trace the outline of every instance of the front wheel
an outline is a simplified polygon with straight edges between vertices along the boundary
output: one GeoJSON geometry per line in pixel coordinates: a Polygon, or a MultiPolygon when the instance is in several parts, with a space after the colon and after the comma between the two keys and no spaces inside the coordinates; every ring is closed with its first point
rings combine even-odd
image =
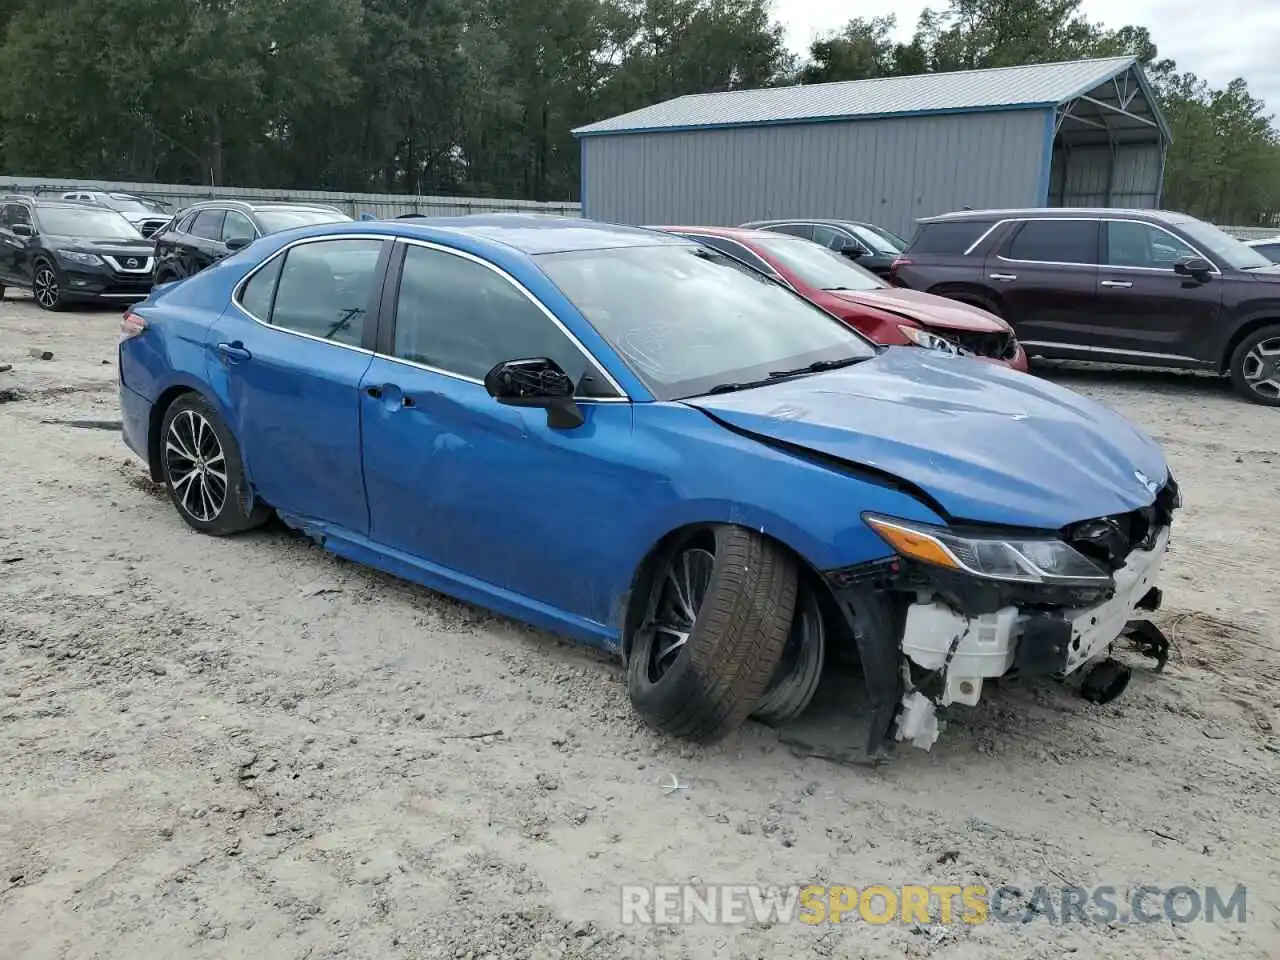
{"type": "Polygon", "coordinates": [[[47,261],[42,260],[36,262],[32,280],[32,294],[38,306],[42,309],[53,312],[60,311],[64,305],[60,276],[56,268],[47,261]]]}
{"type": "Polygon", "coordinates": [[[196,530],[216,536],[224,536],[261,526],[269,518],[269,508],[258,499],[247,509],[251,498],[238,445],[216,410],[204,399],[193,393],[180,396],[167,410],[162,421],[160,442],[163,478],[170,498],[185,522],[196,530]]]}
{"type": "Polygon", "coordinates": [[[656,565],[650,580],[645,614],[635,634],[628,662],[628,689],[635,708],[650,726],[666,734],[706,742],[726,736],[746,720],[766,692],[786,647],[796,602],[798,576],[795,562],[786,549],[751,530],[732,525],[715,525],[692,532],[671,547],[656,565]]]}
{"type": "Polygon", "coordinates": [[[1247,399],[1263,405],[1280,406],[1280,325],[1265,327],[1246,336],[1233,353],[1230,363],[1230,374],[1235,390],[1247,399]]]}

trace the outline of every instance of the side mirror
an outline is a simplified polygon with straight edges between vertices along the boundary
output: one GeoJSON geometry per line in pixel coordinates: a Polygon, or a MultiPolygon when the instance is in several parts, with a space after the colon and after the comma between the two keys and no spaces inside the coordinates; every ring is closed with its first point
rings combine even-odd
{"type": "Polygon", "coordinates": [[[1179,275],[1188,276],[1201,281],[1207,280],[1211,274],[1212,268],[1208,261],[1200,257],[1189,256],[1177,261],[1174,265],[1174,272],[1179,275]]]}
{"type": "Polygon", "coordinates": [[[14,223],[11,228],[13,233],[18,236],[27,237],[32,237],[35,233],[31,225],[26,223],[14,223]]]}
{"type": "Polygon", "coordinates": [[[252,242],[252,238],[246,237],[233,237],[225,240],[225,246],[229,252],[234,252],[246,247],[252,242]]]}
{"type": "Polygon", "coordinates": [[[842,255],[850,259],[858,259],[865,254],[863,249],[855,243],[851,241],[847,241],[840,247],[839,251],[842,255]]]}
{"type": "Polygon", "coordinates": [[[532,358],[501,362],[492,368],[484,379],[485,388],[494,399],[505,405],[546,409],[548,425],[554,429],[573,429],[585,424],[585,416],[574,399],[575,385],[571,378],[552,360],[545,358],[532,358]]]}

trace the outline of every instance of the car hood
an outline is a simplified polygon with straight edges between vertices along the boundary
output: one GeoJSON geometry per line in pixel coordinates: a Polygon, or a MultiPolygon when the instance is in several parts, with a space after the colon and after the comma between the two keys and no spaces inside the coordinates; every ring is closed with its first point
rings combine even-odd
{"type": "Polygon", "coordinates": [[[832,295],[842,300],[873,307],[906,317],[926,327],[967,332],[984,333],[1010,332],[1011,328],[1007,322],[983,309],[920,291],[898,288],[888,288],[865,291],[833,291],[832,295]]]}
{"type": "Polygon", "coordinates": [[[740,431],[892,475],[924,491],[955,520],[1055,530],[1073,522],[1124,512],[1149,505],[1169,475],[1163,452],[1150,436],[1108,407],[1047,381],[980,361],[929,350],[891,347],[856,366],[737,392],[689,399],[686,403],[740,431]]]}
{"type": "Polygon", "coordinates": [[[154,256],[155,248],[152,242],[141,238],[134,240],[97,240],[62,236],[58,237],[50,237],[50,245],[56,249],[74,250],[118,257],[135,257],[144,258],[154,256]]]}

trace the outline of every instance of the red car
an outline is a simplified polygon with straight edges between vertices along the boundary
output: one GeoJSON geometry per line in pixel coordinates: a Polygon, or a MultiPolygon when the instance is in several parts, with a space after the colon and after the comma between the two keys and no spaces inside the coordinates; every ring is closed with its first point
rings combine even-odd
{"type": "Polygon", "coordinates": [[[935,295],[888,285],[878,277],[825,247],[805,239],[769,231],[734,228],[669,226],[651,228],[701,242],[784,282],[805,298],[832,314],[876,342],[887,345],[934,346],[938,337],[976,356],[1026,372],[1028,360],[1009,323],[985,310],[935,295]]]}

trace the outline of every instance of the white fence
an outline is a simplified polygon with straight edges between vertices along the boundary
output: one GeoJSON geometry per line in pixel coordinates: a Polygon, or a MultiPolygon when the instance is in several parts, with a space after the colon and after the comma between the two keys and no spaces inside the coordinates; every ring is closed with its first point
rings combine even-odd
{"type": "Polygon", "coordinates": [[[534,213],[581,217],[581,204],[568,202],[542,202],[485,198],[418,196],[411,195],[265,189],[109,181],[7,176],[0,175],[0,194],[23,193],[58,193],[79,189],[133,193],[165,201],[177,209],[196,201],[220,198],[251,200],[266,200],[319,202],[337,206],[353,217],[368,213],[378,218],[389,218],[412,213],[434,216],[464,215],[501,212],[534,213]]]}

